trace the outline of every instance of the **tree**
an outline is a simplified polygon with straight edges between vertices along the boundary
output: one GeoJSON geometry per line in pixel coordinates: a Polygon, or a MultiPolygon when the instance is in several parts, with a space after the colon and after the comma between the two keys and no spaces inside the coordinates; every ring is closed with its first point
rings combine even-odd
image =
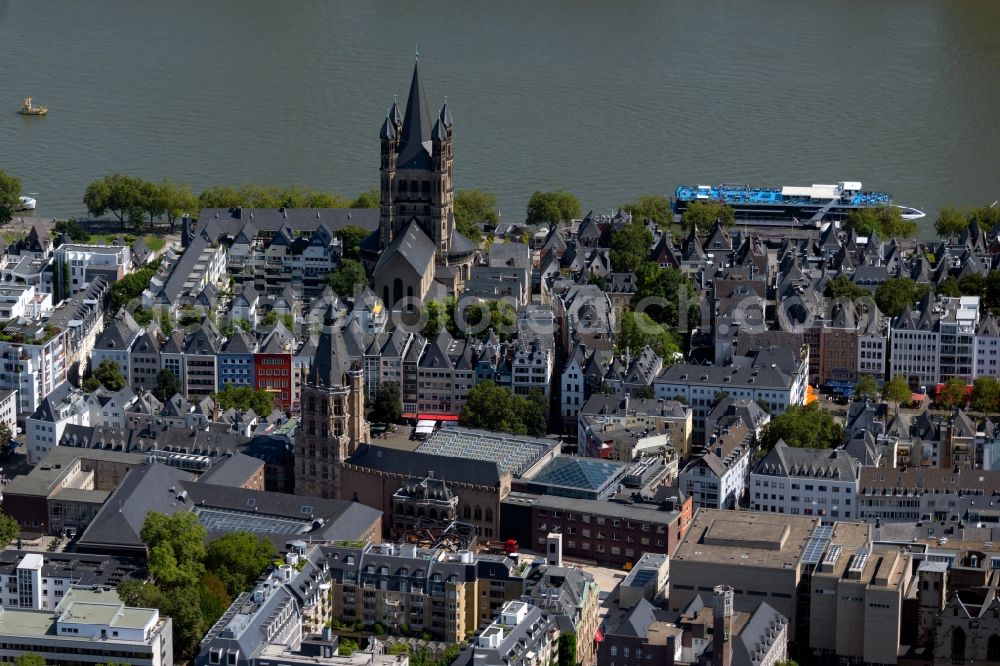
{"type": "Polygon", "coordinates": [[[115,173],[100,180],[92,182],[86,189],[83,202],[92,216],[99,217],[110,211],[122,224],[126,221],[141,223],[147,207],[150,190],[146,182],[136,177],[115,173]]]}
{"type": "Polygon", "coordinates": [[[370,209],[379,208],[381,204],[381,192],[379,188],[373,188],[359,194],[356,200],[351,203],[351,208],[360,209],[370,209]]]}
{"type": "Polygon", "coordinates": [[[31,652],[27,652],[16,657],[13,662],[14,666],[46,666],[46,661],[41,655],[31,652]]]}
{"type": "Polygon", "coordinates": [[[709,229],[718,221],[726,227],[732,227],[735,223],[735,211],[731,206],[713,201],[697,201],[689,203],[681,217],[681,226],[689,232],[693,227],[700,231],[705,231],[709,229]]]}
{"type": "Polygon", "coordinates": [[[345,258],[338,269],[330,273],[328,277],[328,283],[335,293],[342,297],[352,296],[356,288],[367,284],[367,276],[361,263],[352,259],[345,258]]]}
{"type": "Polygon", "coordinates": [[[402,417],[402,409],[400,387],[398,383],[393,381],[388,381],[380,384],[376,394],[374,405],[374,409],[376,417],[379,421],[390,423],[396,423],[400,421],[402,417]]]}
{"type": "Polygon", "coordinates": [[[342,254],[345,259],[357,260],[360,255],[360,243],[371,233],[358,225],[349,224],[342,227],[334,233],[341,240],[343,249],[342,254]]]}
{"type": "Polygon", "coordinates": [[[573,195],[564,191],[558,191],[544,192],[536,191],[531,196],[528,203],[526,220],[528,224],[535,224],[553,227],[562,223],[567,223],[580,217],[581,209],[579,200],[573,195]]]}
{"type": "Polygon", "coordinates": [[[855,395],[859,400],[876,401],[878,397],[879,390],[878,383],[874,376],[870,375],[861,375],[855,385],[855,395]]]}
{"type": "MultiPolygon", "coordinates": [[[[203,613],[201,603],[201,594],[197,585],[191,585],[173,591],[164,598],[164,605],[158,607],[163,613],[171,618],[173,622],[174,660],[177,663],[191,659],[197,652],[201,641],[207,631],[218,618],[206,618],[203,613]]],[[[195,515],[187,513],[183,515],[195,515]]]]}
{"type": "Polygon", "coordinates": [[[972,406],[977,411],[989,413],[995,413],[1000,407],[1000,380],[991,376],[982,376],[974,379],[972,394],[972,406]]]}
{"type": "Polygon", "coordinates": [[[168,401],[175,395],[180,393],[181,387],[179,380],[171,370],[167,369],[158,371],[156,385],[153,392],[155,397],[162,402],[168,401]]]}
{"type": "Polygon", "coordinates": [[[941,403],[950,408],[958,407],[964,404],[966,397],[967,384],[964,380],[957,378],[952,378],[947,380],[939,392],[938,399],[941,403]]]}
{"type": "Polygon", "coordinates": [[[660,227],[665,227],[673,221],[673,212],[669,197],[659,194],[638,196],[633,202],[621,207],[632,216],[633,220],[641,223],[648,220],[660,227]]]}
{"type": "Polygon", "coordinates": [[[22,185],[21,180],[0,170],[0,225],[9,223],[13,216],[14,212],[20,208],[20,198],[22,190],[22,185]]]}
{"type": "Polygon", "coordinates": [[[242,205],[241,195],[236,189],[230,186],[216,186],[202,191],[198,197],[200,208],[234,208],[242,205]]]}
{"type": "Polygon", "coordinates": [[[969,218],[959,210],[953,207],[944,207],[940,209],[938,218],[934,224],[934,228],[939,237],[946,238],[953,238],[957,236],[967,229],[970,223],[969,218]]]}
{"type": "Polygon", "coordinates": [[[527,428],[521,420],[513,394],[505,388],[497,386],[493,381],[483,381],[472,388],[469,392],[466,403],[461,413],[460,423],[465,426],[475,428],[483,428],[519,434],[527,434],[527,428]]]}
{"type": "Polygon", "coordinates": [[[124,388],[127,382],[118,364],[110,359],[104,359],[95,371],[93,376],[109,391],[118,391],[124,388]]]}
{"type": "Polygon", "coordinates": [[[244,531],[239,531],[226,534],[212,542],[208,547],[205,560],[205,568],[223,581],[230,596],[235,596],[251,588],[261,574],[275,558],[276,550],[271,541],[263,537],[244,531]]]}
{"type": "Polygon", "coordinates": [[[210,571],[204,574],[198,583],[199,605],[202,617],[206,619],[206,624],[212,624],[207,618],[218,618],[223,614],[230,604],[232,597],[223,580],[216,574],[210,571]]]}
{"type": "Polygon", "coordinates": [[[853,300],[870,297],[870,292],[863,288],[853,283],[847,275],[838,275],[828,281],[825,290],[824,295],[831,298],[846,298],[853,300]]]}
{"type": "Polygon", "coordinates": [[[195,513],[183,511],[168,515],[153,511],[147,514],[139,534],[149,550],[148,567],[151,576],[161,590],[167,592],[187,586],[194,586],[199,580],[204,572],[206,528],[200,523],[195,513]]]}
{"type": "Polygon", "coordinates": [[[199,209],[199,200],[193,193],[189,184],[185,183],[178,184],[168,180],[163,180],[158,186],[159,196],[163,204],[163,212],[172,230],[177,219],[186,214],[190,216],[197,216],[199,209]]]}
{"type": "Polygon", "coordinates": [[[54,226],[54,231],[56,235],[67,235],[71,241],[79,243],[86,243],[90,238],[90,234],[74,219],[57,221],[54,226]]]}
{"type": "Polygon", "coordinates": [[[958,297],[962,295],[962,292],[958,281],[954,276],[949,276],[940,282],[935,289],[935,294],[937,295],[949,297],[958,297]]]}
{"type": "Polygon", "coordinates": [[[17,537],[20,531],[19,525],[15,519],[7,514],[0,512],[0,548],[4,547],[17,537]]]}
{"type": "Polygon", "coordinates": [[[653,242],[653,234],[640,222],[634,221],[624,226],[620,231],[612,235],[611,241],[610,258],[612,270],[616,272],[634,272],[649,258],[653,242]]]}
{"type": "Polygon", "coordinates": [[[479,190],[461,190],[454,196],[454,215],[456,227],[461,234],[478,243],[482,240],[482,230],[484,224],[495,228],[500,222],[497,198],[494,194],[479,190]]]}
{"type": "Polygon", "coordinates": [[[897,317],[907,308],[917,303],[929,290],[929,286],[925,284],[919,284],[910,278],[890,278],[878,287],[875,293],[875,302],[882,313],[890,317],[897,317]]]}
{"type": "MultiPolygon", "coordinates": [[[[473,303],[464,310],[465,327],[457,330],[457,335],[466,336],[475,329],[482,327],[478,332],[477,337],[485,339],[491,330],[503,341],[511,341],[515,332],[514,324],[516,317],[516,311],[511,302],[503,300],[491,300],[473,303]],[[485,316],[489,316],[488,325],[483,325],[483,319],[485,316]]],[[[456,321],[456,329],[459,323],[456,321]]]]}
{"type": "Polygon", "coordinates": [[[14,441],[13,438],[13,434],[9,425],[6,421],[0,421],[0,452],[5,453],[9,453],[12,447],[11,446],[14,441]]]}
{"type": "Polygon", "coordinates": [[[898,406],[903,403],[908,403],[911,401],[912,393],[909,385],[906,379],[902,376],[897,375],[889,380],[884,386],[882,393],[884,400],[891,403],[896,403],[898,412],[898,406]]]}
{"type": "Polygon", "coordinates": [[[680,348],[673,334],[665,330],[662,325],[656,322],[646,312],[633,312],[629,309],[622,312],[617,342],[619,353],[631,352],[635,356],[648,346],[660,357],[666,359],[680,352],[680,348]]]}
{"type": "Polygon", "coordinates": [[[877,207],[859,208],[852,209],[845,219],[844,226],[847,231],[854,230],[859,236],[871,236],[874,231],[882,238],[910,238],[916,236],[918,227],[914,221],[903,219],[901,209],[891,205],[882,205],[877,207]]]}
{"type": "Polygon", "coordinates": [[[958,280],[958,284],[960,295],[977,296],[984,300],[988,287],[988,281],[987,276],[980,273],[970,273],[963,276],[958,280]]]}
{"type": "Polygon", "coordinates": [[[805,406],[799,405],[790,406],[783,414],[773,417],[763,430],[762,445],[769,450],[780,440],[784,441],[788,446],[802,448],[832,448],[843,443],[844,435],[843,428],[828,411],[821,409],[817,402],[805,406]]]}
{"type": "Polygon", "coordinates": [[[221,391],[211,394],[214,399],[222,410],[234,409],[246,412],[252,410],[259,416],[268,416],[273,410],[274,406],[272,393],[264,389],[258,389],[248,386],[236,386],[227,382],[221,391]]]}
{"type": "Polygon", "coordinates": [[[557,666],[576,666],[577,662],[577,636],[573,633],[561,633],[558,642],[559,653],[557,666]]]}
{"type": "Polygon", "coordinates": [[[109,311],[117,313],[122,307],[128,306],[131,301],[139,298],[144,290],[148,288],[156,270],[151,264],[136,271],[113,283],[110,288],[109,305],[109,311]]]}
{"type": "Polygon", "coordinates": [[[636,272],[636,292],[632,300],[632,308],[637,311],[641,310],[650,316],[653,320],[673,329],[686,336],[691,328],[698,325],[700,318],[700,309],[694,286],[689,277],[677,269],[661,267],[653,262],[646,262],[636,272]],[[684,310],[686,316],[680,315],[684,310]]]}
{"type": "Polygon", "coordinates": [[[515,407],[519,417],[528,435],[535,436],[543,436],[547,430],[549,414],[549,404],[545,397],[543,392],[537,389],[531,389],[525,398],[515,397],[515,407]]]}

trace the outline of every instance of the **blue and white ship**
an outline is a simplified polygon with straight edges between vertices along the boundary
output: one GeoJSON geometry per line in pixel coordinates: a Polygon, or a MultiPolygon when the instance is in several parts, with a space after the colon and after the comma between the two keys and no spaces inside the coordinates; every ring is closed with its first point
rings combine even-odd
{"type": "Polygon", "coordinates": [[[787,186],[776,188],[726,184],[716,185],[679,186],[676,190],[673,203],[675,212],[682,214],[690,203],[700,201],[712,201],[729,205],[734,209],[737,222],[783,226],[817,226],[824,221],[841,221],[854,209],[894,206],[900,209],[904,219],[913,220],[925,217],[925,213],[915,208],[893,204],[893,196],[885,192],[863,191],[861,182],[844,181],[834,185],[816,184],[807,187],[787,186]]]}

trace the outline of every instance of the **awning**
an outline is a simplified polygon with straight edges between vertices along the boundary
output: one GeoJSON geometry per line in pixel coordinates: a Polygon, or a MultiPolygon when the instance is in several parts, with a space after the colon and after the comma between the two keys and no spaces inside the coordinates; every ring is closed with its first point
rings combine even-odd
{"type": "Polygon", "coordinates": [[[451,421],[459,421],[459,415],[447,414],[431,414],[419,414],[415,417],[419,420],[451,421]]]}
{"type": "Polygon", "coordinates": [[[415,430],[415,434],[432,434],[434,430],[433,426],[417,426],[415,430]]]}
{"type": "Polygon", "coordinates": [[[417,421],[416,428],[428,427],[432,428],[436,425],[436,421],[431,419],[426,419],[422,418],[417,421]]]}
{"type": "Polygon", "coordinates": [[[595,633],[595,641],[599,643],[604,641],[604,636],[601,630],[598,628],[595,633]]]}

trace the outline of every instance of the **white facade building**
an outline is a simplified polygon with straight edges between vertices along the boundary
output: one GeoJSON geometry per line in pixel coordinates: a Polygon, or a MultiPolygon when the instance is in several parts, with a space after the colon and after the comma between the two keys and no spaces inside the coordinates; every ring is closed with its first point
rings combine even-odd
{"type": "Polygon", "coordinates": [[[685,497],[692,497],[694,508],[732,509],[737,507],[746,492],[752,445],[750,434],[745,426],[740,425],[723,431],[709,442],[706,453],[692,460],[679,474],[678,485],[685,497]]]}
{"type": "Polygon", "coordinates": [[[755,511],[820,517],[827,525],[838,520],[859,518],[858,497],[860,463],[845,451],[789,447],[780,440],[758,464],[750,476],[750,508],[755,511]]]}
{"type": "Polygon", "coordinates": [[[90,413],[85,394],[65,381],[43,399],[39,407],[26,421],[26,435],[27,461],[31,464],[37,463],[53,448],[58,445],[66,426],[70,424],[90,426],[90,413]]]}

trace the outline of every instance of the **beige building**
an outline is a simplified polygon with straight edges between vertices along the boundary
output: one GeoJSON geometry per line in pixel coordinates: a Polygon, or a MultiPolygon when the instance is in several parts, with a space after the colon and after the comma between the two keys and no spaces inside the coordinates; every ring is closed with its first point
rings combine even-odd
{"type": "Polygon", "coordinates": [[[831,381],[854,382],[857,378],[858,354],[858,325],[854,307],[836,304],[830,322],[821,329],[819,337],[819,382],[825,384],[831,381]]]}
{"type": "Polygon", "coordinates": [[[833,527],[830,544],[812,575],[810,587],[809,646],[817,658],[836,656],[856,663],[895,664],[900,641],[902,606],[910,586],[915,580],[912,573],[912,556],[895,547],[883,546],[872,547],[871,526],[866,524],[837,522],[833,527]]]}
{"type": "Polygon", "coordinates": [[[369,626],[381,623],[390,635],[399,633],[405,625],[412,631],[427,632],[436,639],[452,643],[460,642],[489,624],[507,602],[520,599],[524,589],[523,568],[504,556],[476,555],[468,551],[453,553],[404,545],[383,544],[379,546],[369,544],[362,547],[333,546],[325,550],[331,580],[332,618],[349,624],[359,622],[369,626]]]}

